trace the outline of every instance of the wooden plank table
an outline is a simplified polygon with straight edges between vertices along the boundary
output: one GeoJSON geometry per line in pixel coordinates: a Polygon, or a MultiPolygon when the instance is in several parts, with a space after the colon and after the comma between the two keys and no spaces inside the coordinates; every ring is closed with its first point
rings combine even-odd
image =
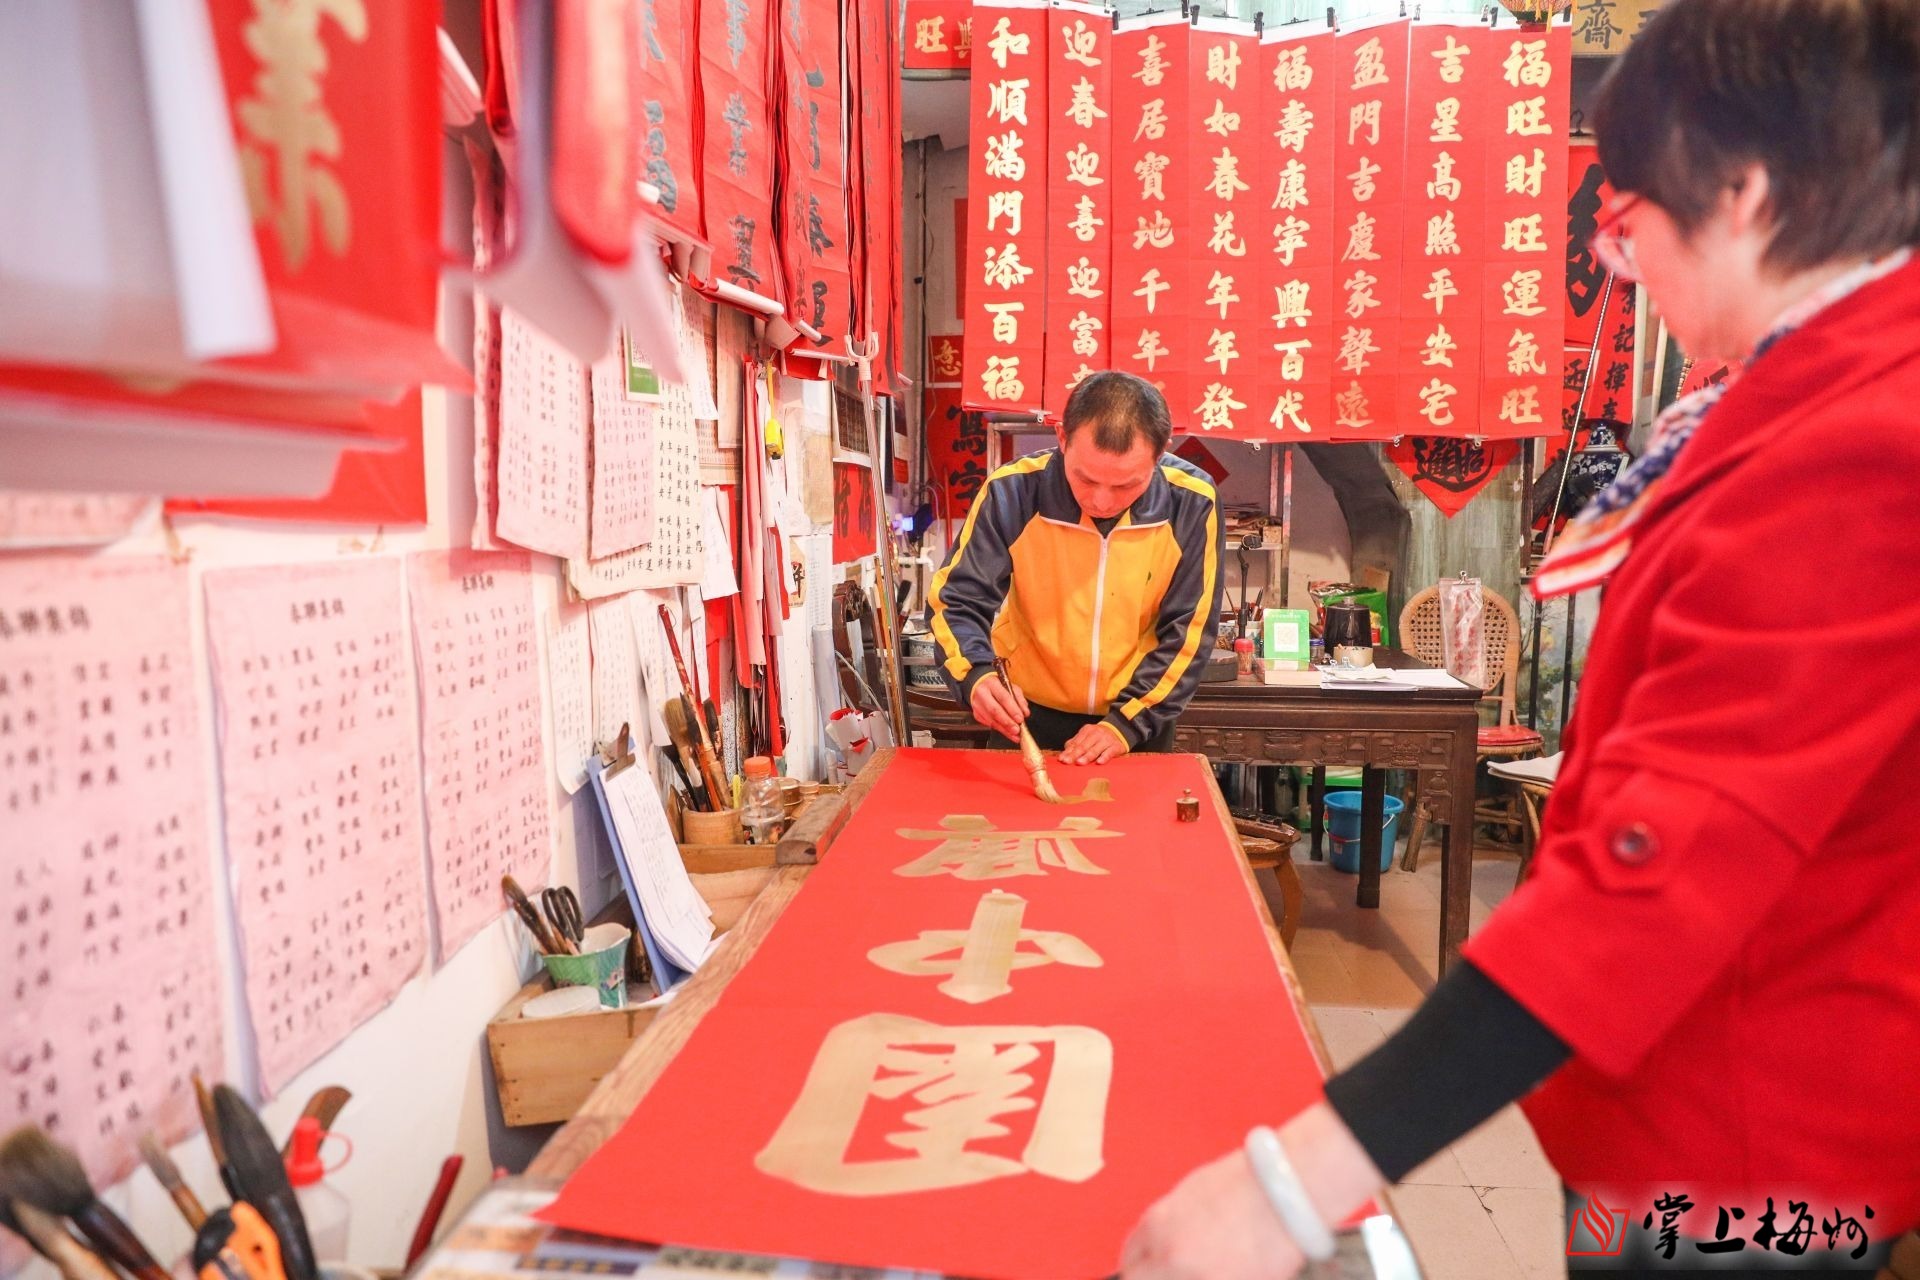
{"type": "MultiPolygon", "coordinates": [[[[766,884],[707,962],[689,979],[587,1099],[575,1116],[554,1135],[527,1169],[528,1178],[564,1181],[620,1130],[725,991],[730,981],[750,960],[777,921],[804,886],[814,866],[798,863],[776,866],[766,884]]],[[[1383,1194],[1383,1209],[1363,1233],[1342,1233],[1343,1275],[1379,1276],[1384,1280],[1418,1280],[1419,1272],[1383,1194]]],[[[1324,1075],[1332,1064],[1265,901],[1243,854],[1239,860],[1242,882],[1258,914],[1272,956],[1324,1075]]],[[[870,793],[894,758],[896,748],[883,748],[839,800],[849,816],[870,793]]],[[[1210,781],[1209,799],[1238,851],[1240,842],[1223,796],[1210,781]]],[[[822,856],[830,856],[830,842],[821,844],[822,856]]],[[[835,833],[844,826],[844,819],[831,825],[835,833]]]]}

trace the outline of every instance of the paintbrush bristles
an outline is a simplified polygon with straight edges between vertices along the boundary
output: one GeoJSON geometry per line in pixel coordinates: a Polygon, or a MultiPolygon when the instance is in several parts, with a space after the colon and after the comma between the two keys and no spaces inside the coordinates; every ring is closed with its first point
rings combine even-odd
{"type": "Polygon", "coordinates": [[[120,1280],[117,1272],[100,1257],[74,1240],[57,1218],[28,1201],[0,1201],[5,1204],[10,1228],[17,1231],[58,1268],[65,1280],[120,1280]]]}
{"type": "Polygon", "coordinates": [[[29,1125],[14,1130],[0,1145],[0,1198],[27,1202],[57,1216],[74,1217],[95,1201],[96,1195],[79,1161],[72,1151],[56,1142],[39,1127],[29,1125]]]}
{"type": "Polygon", "coordinates": [[[1023,763],[1030,774],[1036,796],[1047,803],[1062,803],[1061,796],[1052,783],[1048,774],[1043,753],[1024,724],[1020,728],[1020,750],[1023,763]]]}

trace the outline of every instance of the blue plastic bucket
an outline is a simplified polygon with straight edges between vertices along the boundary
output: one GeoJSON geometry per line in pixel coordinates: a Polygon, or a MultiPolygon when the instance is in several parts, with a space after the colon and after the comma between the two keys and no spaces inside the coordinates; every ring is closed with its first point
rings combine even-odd
{"type": "MultiPolygon", "coordinates": [[[[1328,828],[1331,839],[1331,864],[1335,869],[1350,874],[1359,873],[1362,797],[1359,791],[1329,792],[1325,798],[1328,828]]],[[[1383,796],[1383,822],[1381,840],[1381,871],[1391,868],[1398,820],[1405,804],[1395,796],[1383,796]]]]}

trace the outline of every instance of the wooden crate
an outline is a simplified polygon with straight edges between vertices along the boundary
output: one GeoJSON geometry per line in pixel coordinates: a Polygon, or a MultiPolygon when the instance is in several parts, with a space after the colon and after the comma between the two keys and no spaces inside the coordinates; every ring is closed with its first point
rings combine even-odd
{"type": "MultiPolygon", "coordinates": [[[[629,985],[629,1006],[618,1010],[597,1010],[537,1020],[521,1019],[520,1010],[528,1001],[552,988],[545,974],[523,987],[487,1025],[487,1039],[503,1121],[510,1126],[555,1123],[570,1119],[598,1083],[650,1025],[657,1010],[633,1007],[654,995],[652,988],[629,985]]],[[[688,846],[689,850],[725,850],[716,856],[697,851],[686,856],[692,880],[714,913],[717,932],[729,931],[772,876],[774,850],[767,846],[688,846]]]]}

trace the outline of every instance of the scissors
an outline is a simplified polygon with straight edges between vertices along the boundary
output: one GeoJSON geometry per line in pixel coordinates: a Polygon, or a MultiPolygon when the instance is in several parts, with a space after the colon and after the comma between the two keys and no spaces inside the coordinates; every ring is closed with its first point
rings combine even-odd
{"type": "Polygon", "coordinates": [[[541,900],[544,911],[557,933],[576,945],[582,941],[584,934],[584,923],[579,899],[571,888],[563,886],[542,890],[541,900]]]}

